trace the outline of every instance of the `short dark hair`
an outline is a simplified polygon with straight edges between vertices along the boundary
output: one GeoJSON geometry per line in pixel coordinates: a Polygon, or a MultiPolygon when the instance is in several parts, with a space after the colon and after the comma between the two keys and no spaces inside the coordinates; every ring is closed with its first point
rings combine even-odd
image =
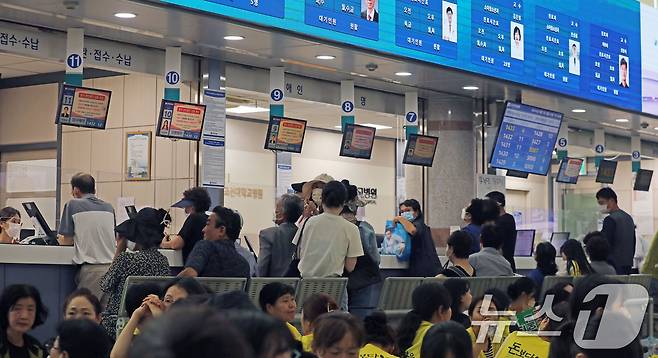
{"type": "Polygon", "coordinates": [[[284,215],[285,213],[286,222],[295,223],[303,213],[304,203],[302,199],[298,196],[293,194],[283,194],[280,199],[284,215]]]}
{"type": "Polygon", "coordinates": [[[211,203],[211,199],[208,192],[205,188],[201,187],[195,187],[187,190],[183,192],[183,198],[192,201],[195,212],[199,213],[203,213],[209,210],[211,203]]]}
{"type": "Polygon", "coordinates": [[[447,289],[451,296],[452,302],[451,307],[452,311],[451,315],[451,319],[455,320],[455,317],[461,313],[460,307],[462,303],[462,297],[470,291],[470,285],[467,280],[463,280],[459,278],[450,278],[443,282],[444,287],[447,289]]]}
{"type": "Polygon", "coordinates": [[[607,187],[599,190],[596,194],[596,199],[603,199],[608,200],[613,199],[616,203],[618,200],[617,195],[613,189],[607,187]]]}
{"type": "MultiPolygon", "coordinates": [[[[15,216],[21,217],[20,212],[14,208],[12,207],[6,207],[1,209],[0,210],[0,223],[3,223],[15,216]]],[[[0,233],[2,232],[2,228],[0,228],[0,233]]]]}
{"type": "Polygon", "coordinates": [[[216,216],[215,228],[219,228],[223,226],[225,227],[227,232],[228,237],[229,226],[233,223],[234,217],[234,213],[231,209],[221,206],[215,206],[212,211],[216,216]]]}
{"type": "Polygon", "coordinates": [[[295,296],[295,290],[292,286],[279,282],[275,282],[267,284],[263,287],[259,294],[259,304],[262,311],[266,311],[267,305],[274,305],[279,298],[287,294],[295,296]]]}
{"type": "Polygon", "coordinates": [[[408,199],[399,204],[399,207],[404,206],[412,208],[412,210],[416,212],[417,214],[417,219],[421,219],[423,218],[423,214],[421,206],[418,200],[414,199],[408,199]]]}
{"type": "Polygon", "coordinates": [[[620,63],[620,67],[623,66],[624,66],[628,67],[628,63],[625,58],[621,58],[620,63]]]}
{"type": "Polygon", "coordinates": [[[222,312],[222,313],[242,335],[258,357],[278,356],[286,352],[290,352],[295,344],[295,341],[290,331],[282,321],[256,310],[231,310],[222,312]]]}
{"type": "Polygon", "coordinates": [[[517,26],[515,26],[513,32],[513,33],[515,36],[518,32],[520,38],[521,36],[521,31],[519,27],[517,26]]]}
{"type": "Polygon", "coordinates": [[[227,228],[227,235],[230,239],[235,240],[239,239],[239,237],[242,227],[242,216],[237,211],[230,209],[231,210],[233,215],[232,216],[230,220],[229,224],[227,228]]]}
{"type": "Polygon", "coordinates": [[[530,296],[536,296],[538,288],[534,281],[528,277],[520,277],[508,286],[507,291],[508,297],[512,300],[516,300],[524,293],[530,296]]]}
{"type": "Polygon", "coordinates": [[[556,249],[551,243],[547,242],[540,242],[536,247],[535,257],[537,264],[537,269],[541,271],[544,276],[551,276],[555,275],[558,271],[557,265],[555,261],[557,253],[556,249]]]}
{"type": "Polygon", "coordinates": [[[147,323],[141,334],[137,336],[129,353],[129,358],[178,358],[191,357],[200,358],[223,357],[253,357],[253,353],[241,334],[230,321],[210,308],[206,307],[182,307],[167,312],[160,318],[147,323]]]}
{"type": "Polygon", "coordinates": [[[453,11],[451,7],[447,7],[446,12],[447,13],[453,13],[453,11]]]}
{"type": "Polygon", "coordinates": [[[35,320],[32,329],[41,325],[46,321],[48,314],[48,310],[41,299],[41,296],[39,292],[34,286],[23,284],[16,284],[5,287],[0,298],[0,329],[5,332],[9,326],[9,313],[12,308],[20,299],[31,298],[35,301],[36,309],[35,320]]]}
{"type": "Polygon", "coordinates": [[[125,301],[124,305],[128,315],[130,318],[136,309],[137,310],[141,305],[144,299],[151,294],[153,294],[160,297],[162,292],[161,286],[157,283],[153,282],[144,282],[129,286],[126,292],[125,301]]]}
{"type": "Polygon", "coordinates": [[[348,313],[342,312],[333,312],[324,315],[317,320],[314,332],[312,347],[315,352],[321,349],[326,349],[331,347],[341,341],[347,334],[351,334],[357,346],[360,348],[365,344],[365,337],[364,330],[359,320],[348,313]]]}
{"type": "Polygon", "coordinates": [[[421,357],[446,357],[450,356],[455,357],[471,357],[473,348],[469,334],[462,325],[452,321],[447,321],[436,324],[429,329],[426,334],[427,339],[423,339],[421,350],[421,357]]]}
{"type": "Polygon", "coordinates": [[[95,184],[95,180],[93,176],[89,174],[80,172],[74,175],[71,179],[70,183],[73,188],[78,188],[82,194],[96,194],[95,184]]]}
{"type": "Polygon", "coordinates": [[[585,249],[591,261],[606,261],[609,255],[610,247],[608,241],[604,238],[600,232],[596,231],[590,233],[586,235],[583,241],[585,245],[585,249]]]}
{"type": "Polygon", "coordinates": [[[343,183],[336,181],[331,181],[327,183],[322,192],[322,203],[330,208],[342,208],[347,199],[347,191],[343,183]]]}
{"type": "Polygon", "coordinates": [[[364,318],[364,328],[366,336],[366,343],[373,343],[381,347],[392,346],[396,346],[395,336],[395,332],[389,324],[385,312],[378,310],[376,310],[364,318]]]}
{"type": "Polygon", "coordinates": [[[466,208],[466,212],[470,214],[471,216],[472,223],[479,226],[491,221],[495,221],[499,215],[499,211],[498,206],[493,200],[489,199],[480,199],[476,198],[471,201],[470,205],[466,208]]]}
{"type": "Polygon", "coordinates": [[[468,233],[462,230],[459,230],[452,233],[449,237],[447,241],[447,245],[452,248],[454,255],[459,258],[465,259],[469,257],[471,248],[471,239],[468,233]]]}
{"type": "Polygon", "coordinates": [[[164,296],[169,288],[176,286],[183,289],[189,296],[196,295],[201,295],[205,294],[210,293],[208,289],[198,281],[196,279],[188,277],[176,277],[171,280],[164,286],[161,294],[164,296]]]}
{"type": "Polygon", "coordinates": [[[84,297],[93,307],[96,315],[100,315],[102,312],[102,306],[99,299],[87,288],[79,288],[67,296],[65,302],[63,306],[63,311],[66,315],[66,311],[72,300],[78,297],[84,297]]]}
{"type": "Polygon", "coordinates": [[[307,321],[313,325],[317,318],[326,313],[339,309],[339,307],[335,300],[330,296],[326,294],[322,293],[318,293],[312,295],[304,301],[302,309],[304,320],[307,321]]]}
{"type": "Polygon", "coordinates": [[[502,246],[503,242],[500,236],[499,231],[495,225],[491,224],[487,224],[482,227],[480,236],[480,240],[483,247],[488,247],[498,249],[502,246]]]}
{"type": "Polygon", "coordinates": [[[111,343],[108,336],[103,328],[91,320],[83,319],[76,319],[62,321],[57,328],[60,350],[62,352],[66,351],[71,358],[89,358],[108,357],[111,350],[111,343]]]}
{"type": "Polygon", "coordinates": [[[510,298],[508,297],[506,292],[498,288],[490,288],[484,291],[484,296],[488,295],[492,295],[492,301],[496,306],[499,311],[503,311],[508,309],[511,303],[510,298]]]}
{"type": "Polygon", "coordinates": [[[486,193],[486,198],[490,199],[497,203],[499,206],[504,207],[506,206],[506,199],[505,195],[501,192],[497,191],[493,191],[487,194],[486,193]]]}

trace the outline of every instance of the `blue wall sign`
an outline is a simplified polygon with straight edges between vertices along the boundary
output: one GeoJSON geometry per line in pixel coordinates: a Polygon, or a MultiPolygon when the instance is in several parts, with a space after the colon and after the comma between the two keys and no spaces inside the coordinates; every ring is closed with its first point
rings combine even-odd
{"type": "Polygon", "coordinates": [[[72,54],[67,57],[67,64],[69,67],[74,69],[79,67],[82,65],[83,59],[79,54],[72,54]]]}

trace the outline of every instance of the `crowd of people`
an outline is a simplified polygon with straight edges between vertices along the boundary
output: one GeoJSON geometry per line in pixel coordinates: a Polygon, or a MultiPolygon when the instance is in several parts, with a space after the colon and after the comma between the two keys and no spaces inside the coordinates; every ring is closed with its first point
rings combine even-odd
{"type": "MultiPolygon", "coordinates": [[[[539,293],[545,277],[560,274],[556,260],[558,251],[551,243],[541,242],[535,251],[536,268],[510,286],[506,293],[496,289],[474,299],[464,277],[517,276],[514,258],[516,226],[513,216],[507,213],[504,193],[492,192],[482,199],[476,198],[462,211],[464,229],[453,232],[447,240],[447,263],[442,266],[420,204],[416,199],[403,200],[393,221],[410,236],[409,277],[446,277],[443,283],[422,284],[412,293],[412,308],[394,330],[383,312],[375,311],[381,281],[380,256],[374,227],[359,217],[358,209],[368,204],[348,180],[337,181],[324,173],[309,182],[293,184],[294,193],[284,195],[276,201],[274,226],[261,231],[258,260],[238,243],[244,220],[237,211],[219,205],[210,210],[211,199],[203,187],[184,191],[182,199],[171,206],[184,209],[188,215],[178,235],[166,235],[171,219],[168,210],[145,207],[115,228],[113,207],[95,196],[95,180],[90,174],[79,173],[70,180],[74,199],[65,204],[59,230],[59,244],[74,246],[78,288],[66,301],[56,338],[45,347],[27,333],[47,320],[48,309],[43,304],[38,291],[29,285],[8,286],[0,299],[0,321],[5,335],[0,336],[0,357],[146,357],[289,357],[296,351],[298,356],[339,357],[506,357],[526,346],[538,357],[554,357],[599,357],[599,351],[582,349],[570,339],[545,337],[537,332],[552,330],[572,332],[586,294],[568,285],[549,289],[556,314],[535,316],[535,326],[525,321],[538,311],[539,293]],[[257,308],[242,291],[216,295],[193,279],[197,277],[253,277],[348,278],[347,287],[339,302],[327,294],[316,294],[303,302],[299,327],[293,326],[297,309],[294,287],[272,282],[261,291],[257,308]],[[176,278],[163,288],[155,284],[133,284],[123,298],[123,289],[128,276],[171,276],[170,264],[158,248],[182,250],[185,265],[176,278]],[[129,318],[123,325],[117,322],[122,298],[129,318]],[[516,332],[535,332],[530,337],[516,332]]],[[[570,238],[558,250],[566,264],[565,276],[586,276],[578,285],[606,284],[604,275],[630,273],[635,243],[633,219],[618,207],[616,193],[607,187],[596,194],[601,210],[611,214],[603,221],[603,231],[588,234],[582,242],[570,238]]],[[[11,242],[21,215],[10,207],[0,210],[0,240],[11,242]]],[[[617,351],[635,356],[637,339],[617,351]]],[[[596,326],[586,325],[585,333],[596,336],[596,326]]]]}

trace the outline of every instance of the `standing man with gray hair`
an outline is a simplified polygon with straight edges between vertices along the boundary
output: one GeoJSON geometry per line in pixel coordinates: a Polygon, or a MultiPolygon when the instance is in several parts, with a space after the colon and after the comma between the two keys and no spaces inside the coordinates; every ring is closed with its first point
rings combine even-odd
{"type": "Polygon", "coordinates": [[[290,194],[285,194],[276,201],[274,224],[275,222],[276,226],[265,229],[260,232],[259,237],[260,246],[258,260],[258,275],[262,277],[284,277],[291,263],[295,248],[292,241],[297,231],[296,222],[302,214],[304,209],[304,202],[299,196],[290,194]]]}
{"type": "Polygon", "coordinates": [[[71,178],[71,186],[73,199],[66,203],[62,212],[60,223],[58,240],[61,245],[73,245],[75,250],[73,262],[80,267],[75,279],[79,288],[87,288],[95,295],[100,298],[103,304],[107,304],[107,297],[100,288],[100,280],[104,276],[113,260],[116,251],[115,214],[112,205],[96,197],[95,180],[89,173],[78,173],[71,178]]]}

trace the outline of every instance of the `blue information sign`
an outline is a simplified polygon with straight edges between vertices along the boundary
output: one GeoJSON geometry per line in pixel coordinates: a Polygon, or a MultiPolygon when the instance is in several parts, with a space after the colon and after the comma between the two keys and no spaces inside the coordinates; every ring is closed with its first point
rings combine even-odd
{"type": "Polygon", "coordinates": [[[658,86],[655,81],[658,65],[655,60],[658,23],[658,11],[642,7],[637,0],[471,0],[258,0],[159,0],[163,2],[219,14],[227,17],[359,47],[379,53],[405,57],[500,79],[635,111],[658,112],[658,86]]]}
{"type": "Polygon", "coordinates": [[[206,1],[229,6],[262,14],[282,18],[284,17],[285,3],[283,0],[213,0],[204,0],[206,1]]]}
{"type": "Polygon", "coordinates": [[[490,162],[492,167],[530,173],[538,175],[546,175],[551,163],[552,155],[564,114],[517,103],[508,102],[500,126],[498,135],[490,162]]]}
{"type": "MultiPolygon", "coordinates": [[[[367,8],[367,1],[363,2],[365,6],[362,6],[362,0],[305,0],[305,24],[360,37],[376,41],[379,37],[379,11],[377,5],[369,12],[367,8]]],[[[371,2],[377,4],[377,0],[371,2]]]]}

